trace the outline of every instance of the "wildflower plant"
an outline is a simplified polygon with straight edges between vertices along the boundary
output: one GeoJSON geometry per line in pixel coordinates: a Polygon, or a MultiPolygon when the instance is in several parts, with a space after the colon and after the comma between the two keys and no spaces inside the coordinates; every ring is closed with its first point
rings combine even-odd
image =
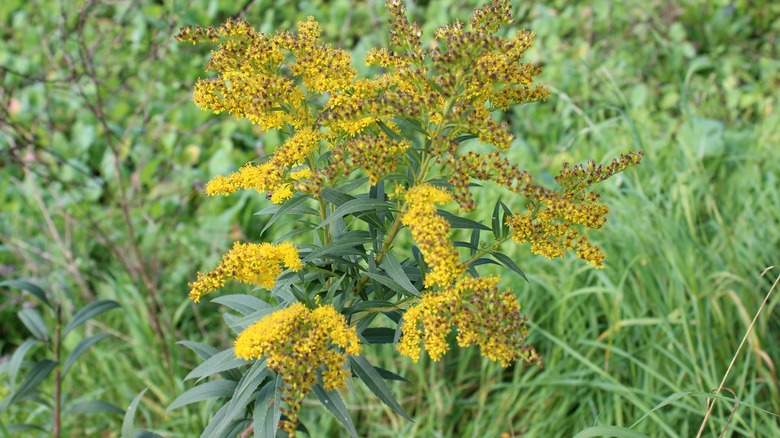
{"type": "Polygon", "coordinates": [[[184,27],[177,37],[180,41],[217,43],[206,69],[213,74],[195,84],[194,101],[200,108],[250,121],[262,131],[279,130],[285,140],[269,155],[210,181],[204,191],[211,197],[254,189],[275,204],[259,213],[268,216],[268,226],[285,219],[296,223],[293,231],[271,243],[237,242],[216,267],[190,283],[190,297],[196,302],[231,279],[258,287],[251,295],[227,295],[213,300],[241,314],[226,314],[227,324],[238,334],[233,348],[220,352],[195,342],[185,342],[206,360],[188,376],[202,378],[220,372],[224,379],[201,384],[181,396],[171,407],[214,397],[230,398],[210,421],[204,436],[234,435],[253,427],[260,436],[274,436],[277,426],[293,436],[304,397],[313,393],[355,437],[356,431],[338,391],[356,377],[398,414],[409,418],[384,382],[402,377],[371,365],[363,354],[374,344],[393,343],[398,353],[416,362],[424,351],[436,362],[451,348],[450,334],[459,347],[478,345],[483,356],[505,367],[518,362],[541,365],[541,358],[526,341],[528,330],[514,291],[499,288],[500,276],[480,276],[478,265],[495,262],[524,275],[517,265],[499,250],[504,241],[528,242],[533,253],[555,259],[570,251],[597,269],[604,266],[604,253],[589,240],[588,231],[604,227],[609,210],[590,186],[639,163],[642,153],[626,153],[608,165],[564,165],[552,189],[538,184],[506,156],[514,137],[507,124],[495,117],[510,107],[546,99],[550,90],[534,82],[541,69],[522,60],[534,40],[533,32],[506,33],[501,27],[512,22],[510,3],[498,0],[475,10],[468,26],[458,22],[437,29],[433,44],[423,43],[420,27],[408,21],[401,0],[388,0],[390,47],[368,51],[365,62],[379,71],[374,77],[358,78],[349,53],[321,42],[319,24],[311,18],[297,24],[297,33],[282,31],[269,35],[256,31],[243,19],[230,19],[219,28],[184,27]],[[491,181],[522,199],[523,210],[513,211],[500,200],[489,209],[477,205],[473,193],[480,181],[491,181]],[[473,213],[491,212],[491,227],[470,218],[473,213]],[[468,229],[469,241],[458,241],[454,229],[468,229]],[[489,154],[476,153],[474,144],[493,149],[489,154]]]}

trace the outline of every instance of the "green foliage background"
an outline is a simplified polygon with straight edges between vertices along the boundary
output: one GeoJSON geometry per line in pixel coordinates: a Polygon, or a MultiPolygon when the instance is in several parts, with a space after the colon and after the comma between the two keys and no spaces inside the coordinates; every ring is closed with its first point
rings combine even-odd
{"type": "MultiPolygon", "coordinates": [[[[361,387],[346,399],[361,436],[494,436],[525,433],[529,436],[570,436],[594,424],[629,426],[673,394],[692,390],[700,393],[676,397],[634,427],[649,436],[690,436],[696,433],[706,410],[704,394],[717,387],[751,320],[780,269],[759,278],[764,267],[780,264],[780,23],[780,4],[743,1],[596,1],[528,1],[515,4],[516,25],[538,33],[529,60],[546,66],[539,82],[554,90],[547,102],[518,107],[508,117],[518,139],[509,154],[531,172],[551,180],[563,161],[610,160],[621,152],[641,149],[647,153],[642,165],[601,185],[612,212],[607,228],[595,237],[608,255],[606,269],[595,271],[574,257],[551,261],[532,256],[527,247],[503,247],[528,275],[529,284],[514,274],[506,275],[533,323],[531,341],[544,357],[545,368],[501,368],[470,350],[452,351],[440,363],[409,363],[388,348],[377,348],[372,361],[411,380],[392,387],[415,423],[399,418],[361,387]]],[[[182,379],[200,360],[176,342],[187,338],[222,348],[232,342],[216,305],[192,306],[185,295],[196,270],[211,268],[234,240],[262,240],[263,218],[252,215],[270,202],[253,192],[211,199],[202,195],[202,183],[270,150],[281,141],[275,134],[258,136],[250,124],[202,112],[189,100],[194,80],[203,73],[208,48],[175,43],[172,36],[184,24],[216,25],[240,13],[263,32],[293,28],[296,22],[312,14],[332,43],[352,49],[359,70],[366,49],[386,43],[382,2],[316,1],[285,4],[268,1],[98,1],[6,0],[0,6],[0,277],[31,279],[64,301],[66,314],[94,299],[112,299],[123,305],[82,330],[106,330],[115,337],[96,346],[70,372],[65,401],[100,399],[121,408],[99,413],[65,412],[65,432],[72,436],[90,436],[106,430],[120,432],[123,410],[146,387],[135,424],[169,437],[198,435],[215,409],[209,401],[165,413],[166,406],[194,383],[182,379]],[[154,335],[152,312],[157,315],[164,337],[154,335]]],[[[739,436],[780,436],[778,418],[755,408],[780,413],[777,367],[780,357],[780,295],[773,296],[725,384],[741,401],[727,432],[739,436]]],[[[4,359],[29,336],[15,312],[36,302],[5,288],[0,299],[0,348],[4,359]]],[[[426,34],[455,17],[466,22],[475,3],[445,0],[408,6],[426,34]]],[[[0,423],[50,424],[51,413],[25,401],[0,413],[0,423]]],[[[312,436],[338,436],[341,427],[315,403],[301,413],[312,436]]],[[[709,434],[722,430],[733,406],[723,400],[716,405],[709,434]]],[[[480,200],[490,209],[499,195],[497,190],[480,200]]],[[[14,387],[3,375],[2,397],[14,387]]]]}

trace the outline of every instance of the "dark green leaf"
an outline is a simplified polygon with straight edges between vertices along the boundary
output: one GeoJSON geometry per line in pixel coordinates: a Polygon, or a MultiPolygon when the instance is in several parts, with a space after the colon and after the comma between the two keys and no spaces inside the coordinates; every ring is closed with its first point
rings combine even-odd
{"type": "Polygon", "coordinates": [[[216,349],[206,344],[201,343],[192,341],[183,340],[178,342],[177,344],[182,345],[188,348],[194,352],[202,359],[207,359],[211,357],[218,352],[216,349]]]}
{"type": "Polygon", "coordinates": [[[58,364],[54,361],[48,360],[42,360],[34,365],[31,370],[27,373],[17,389],[13,393],[8,400],[8,405],[12,404],[16,401],[24,399],[31,395],[34,390],[45,380],[58,364]]]}
{"type": "Polygon", "coordinates": [[[234,392],[238,383],[231,380],[215,380],[194,387],[181,394],[166,408],[166,413],[170,411],[186,405],[199,402],[205,400],[216,398],[230,397],[234,392]]]}
{"type": "Polygon", "coordinates": [[[380,128],[388,137],[394,141],[399,142],[403,140],[404,138],[395,131],[392,129],[382,121],[378,119],[377,123],[380,128]]]}
{"type": "Polygon", "coordinates": [[[17,314],[20,320],[32,334],[36,338],[43,341],[48,341],[50,338],[49,330],[40,314],[34,308],[25,308],[18,312],[17,314]]]}
{"type": "Polygon", "coordinates": [[[492,230],[493,234],[496,239],[501,239],[502,235],[500,212],[501,199],[500,196],[495,205],[491,216],[492,230]]]}
{"type": "MultiPolygon", "coordinates": [[[[350,214],[354,215],[355,213],[367,211],[373,213],[380,211],[389,211],[392,206],[389,202],[370,198],[358,198],[346,202],[335,209],[317,228],[322,228],[329,225],[334,221],[350,214]]],[[[374,225],[381,227],[382,224],[376,216],[372,218],[368,215],[370,217],[358,217],[361,219],[374,225]]]]}
{"type": "Polygon", "coordinates": [[[118,302],[111,300],[100,300],[88,304],[78,311],[70,321],[63,331],[63,337],[67,336],[68,333],[80,325],[109,310],[120,307],[118,302]]]}
{"type": "Polygon", "coordinates": [[[387,252],[380,266],[389,276],[407,292],[415,296],[420,297],[420,293],[417,289],[411,282],[407,275],[393,253],[387,252]]]}
{"type": "Polygon", "coordinates": [[[351,200],[357,199],[355,197],[332,188],[326,188],[321,191],[320,195],[323,199],[337,207],[351,200]]]}
{"type": "Polygon", "coordinates": [[[55,309],[48,300],[45,293],[41,288],[34,284],[23,280],[8,280],[6,281],[0,282],[0,287],[15,287],[20,288],[35,296],[37,298],[47,306],[53,309],[55,309]]]}
{"type": "Polygon", "coordinates": [[[124,415],[121,431],[121,438],[133,438],[135,434],[134,433],[134,419],[136,411],[141,400],[148,388],[143,389],[132,401],[124,415]]]}
{"type": "Polygon", "coordinates": [[[330,391],[327,391],[319,384],[313,386],[313,392],[326,409],[345,427],[352,438],[357,438],[358,436],[357,432],[347,409],[338,392],[334,390],[330,391]]]}
{"type": "Polygon", "coordinates": [[[299,205],[304,202],[308,199],[310,199],[310,195],[297,195],[292,198],[284,203],[273,215],[268,221],[264,227],[261,231],[261,235],[272,225],[276,222],[283,217],[288,214],[294,213],[294,209],[299,205]]]}
{"type": "Polygon", "coordinates": [[[276,434],[279,420],[282,415],[278,407],[278,403],[275,399],[277,377],[263,386],[259,392],[255,400],[255,407],[253,415],[254,421],[254,433],[255,437],[274,437],[276,434]]]}
{"type": "Polygon", "coordinates": [[[237,368],[250,362],[235,356],[233,348],[231,348],[215,354],[202,363],[190,372],[185,378],[185,380],[196,378],[201,379],[218,373],[237,368]]]}
{"type": "Polygon", "coordinates": [[[253,393],[262,383],[269,373],[265,360],[261,361],[256,361],[244,376],[240,380],[230,400],[226,406],[228,406],[225,416],[218,421],[211,421],[202,436],[210,437],[213,436],[223,436],[225,431],[229,429],[234,421],[240,416],[244,415],[245,408],[251,402],[253,393]]]}
{"type": "Polygon", "coordinates": [[[410,383],[410,381],[401,376],[390,371],[379,367],[374,366],[376,370],[384,380],[390,380],[403,382],[410,383]]]}
{"type": "Polygon", "coordinates": [[[85,401],[72,402],[68,405],[67,412],[72,415],[79,414],[114,414],[123,415],[126,411],[113,404],[98,400],[89,400],[85,401]]]}
{"type": "Polygon", "coordinates": [[[522,278],[528,282],[528,280],[525,274],[513,260],[509,257],[499,252],[495,252],[490,254],[500,262],[513,271],[519,274],[522,278]]]}
{"type": "Polygon", "coordinates": [[[648,436],[628,428],[613,426],[594,426],[581,431],[574,436],[574,438],[610,437],[625,438],[649,438],[648,436]]]}
{"type": "Polygon", "coordinates": [[[274,307],[259,298],[250,295],[242,294],[235,294],[233,295],[225,295],[212,299],[211,302],[227,306],[245,315],[270,308],[274,307]]]}
{"type": "Polygon", "coordinates": [[[478,229],[482,230],[491,231],[490,228],[478,222],[466,218],[460,217],[441,209],[437,209],[437,213],[450,223],[451,227],[457,229],[478,229]]]}
{"type": "Polygon", "coordinates": [[[376,328],[368,328],[362,331],[360,335],[367,343],[372,344],[386,344],[393,343],[394,339],[395,330],[391,328],[383,328],[380,327],[376,328]]]}
{"type": "Polygon", "coordinates": [[[41,342],[36,339],[28,339],[16,349],[10,359],[8,368],[9,372],[9,380],[11,384],[15,384],[16,378],[28,351],[34,346],[41,342]]]}
{"type": "Polygon", "coordinates": [[[346,233],[340,236],[338,240],[329,243],[312,251],[303,258],[303,264],[323,256],[328,256],[332,258],[344,255],[363,255],[362,245],[369,243],[373,240],[367,231],[359,230],[346,233]]]}
{"type": "Polygon", "coordinates": [[[390,389],[376,370],[363,356],[350,356],[349,361],[352,369],[363,383],[386,405],[399,415],[412,422],[412,418],[407,414],[394,397],[390,389]]]}
{"type": "Polygon", "coordinates": [[[480,230],[478,229],[473,229],[471,234],[470,241],[471,248],[470,251],[470,255],[472,256],[477,253],[476,252],[479,246],[480,238],[480,230]]]}
{"type": "Polygon", "coordinates": [[[71,352],[66,360],[65,364],[62,371],[63,378],[67,374],[69,370],[80,357],[91,347],[105,338],[110,337],[110,335],[106,333],[99,333],[81,340],[71,352]]]}

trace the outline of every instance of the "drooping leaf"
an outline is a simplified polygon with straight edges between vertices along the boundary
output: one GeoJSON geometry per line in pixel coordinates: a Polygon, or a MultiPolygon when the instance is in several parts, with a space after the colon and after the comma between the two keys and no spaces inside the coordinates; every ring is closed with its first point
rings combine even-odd
{"type": "Polygon", "coordinates": [[[389,276],[407,292],[417,297],[420,297],[420,293],[416,287],[412,283],[401,265],[396,258],[394,254],[387,252],[380,266],[389,276]]]}
{"type": "Polygon", "coordinates": [[[52,305],[48,300],[45,293],[41,288],[34,284],[27,281],[21,280],[7,280],[0,283],[0,287],[14,287],[23,289],[37,298],[43,303],[50,308],[55,309],[52,305]]]}
{"type": "Polygon", "coordinates": [[[492,229],[480,223],[470,219],[457,216],[451,213],[441,209],[437,209],[437,213],[450,223],[450,227],[457,229],[478,229],[488,231],[492,229]]]}
{"type": "Polygon", "coordinates": [[[265,384],[259,392],[255,400],[255,406],[253,414],[254,426],[254,435],[256,438],[269,437],[274,437],[276,434],[281,413],[278,407],[278,402],[275,398],[277,378],[265,384]]]}
{"type": "Polygon", "coordinates": [[[650,438],[646,435],[628,428],[613,426],[593,426],[581,431],[574,436],[574,438],[612,437],[623,438],[650,438]]]}
{"type": "Polygon", "coordinates": [[[15,384],[17,376],[26,355],[31,348],[40,343],[40,341],[36,339],[28,339],[16,349],[10,359],[8,368],[9,376],[9,380],[11,384],[15,384]]]}
{"type": "Polygon", "coordinates": [[[34,308],[25,308],[18,312],[17,314],[20,320],[32,334],[36,338],[43,341],[48,341],[50,338],[49,330],[40,314],[34,308]]]}
{"type": "Polygon", "coordinates": [[[134,430],[134,420],[135,414],[142,398],[148,388],[144,388],[132,401],[129,406],[125,413],[123,420],[121,432],[121,438],[134,438],[135,435],[134,430]]]}
{"type": "Polygon", "coordinates": [[[358,334],[368,343],[371,344],[386,344],[393,343],[395,330],[393,328],[374,327],[370,328],[367,328],[358,334]]]}
{"type": "Polygon", "coordinates": [[[222,372],[235,369],[250,362],[240,358],[236,357],[233,348],[229,348],[229,349],[219,352],[210,357],[190,372],[184,379],[187,380],[195,378],[200,379],[222,372]]]}
{"type": "Polygon", "coordinates": [[[225,295],[212,299],[211,302],[227,306],[245,315],[247,315],[264,309],[273,308],[270,304],[254,296],[243,294],[235,294],[231,295],[225,295]]]}
{"type": "Polygon", "coordinates": [[[62,370],[62,377],[66,376],[69,370],[82,355],[91,347],[106,338],[111,336],[106,333],[98,333],[87,338],[81,340],[68,356],[68,357],[62,370]]]}
{"type": "Polygon", "coordinates": [[[126,414],[124,410],[114,404],[98,400],[87,400],[85,401],[78,401],[69,403],[67,406],[66,412],[71,415],[80,414],[116,414],[121,415],[126,414]]]}
{"type": "Polygon", "coordinates": [[[63,331],[62,337],[65,337],[71,331],[80,325],[93,318],[109,310],[110,310],[121,306],[118,302],[111,300],[100,300],[88,304],[79,310],[72,318],[63,331]]]}
{"type": "Polygon", "coordinates": [[[225,416],[218,421],[212,420],[204,431],[202,436],[223,436],[237,418],[243,415],[246,407],[251,402],[253,394],[270,372],[266,367],[266,363],[264,359],[263,361],[256,361],[238,383],[227,406],[227,410],[225,416]]]}
{"type": "Polygon", "coordinates": [[[17,401],[27,399],[35,390],[49,375],[57,365],[57,362],[46,359],[35,364],[27,373],[20,384],[8,399],[7,405],[10,405],[17,401]]]}
{"type": "Polygon", "coordinates": [[[393,395],[392,392],[376,369],[362,356],[350,356],[349,361],[352,369],[361,381],[386,405],[399,415],[412,422],[412,419],[399,404],[393,395]]]}
{"type": "Polygon", "coordinates": [[[352,438],[357,438],[358,435],[352,420],[346,407],[338,392],[334,390],[330,391],[326,391],[319,383],[313,386],[312,391],[327,410],[345,427],[352,438]]]}
{"type": "Polygon", "coordinates": [[[183,406],[205,400],[216,398],[230,397],[234,392],[237,385],[237,381],[227,380],[214,380],[191,388],[176,398],[166,409],[166,413],[183,406]]]}
{"type": "Polygon", "coordinates": [[[205,360],[211,357],[218,351],[213,347],[206,344],[187,340],[183,340],[176,343],[182,345],[188,348],[197,354],[200,358],[205,360]]]}
{"type": "Polygon", "coordinates": [[[513,260],[509,257],[504,254],[497,252],[495,252],[490,254],[500,262],[513,271],[519,274],[522,278],[528,282],[528,280],[525,274],[513,260]]]}

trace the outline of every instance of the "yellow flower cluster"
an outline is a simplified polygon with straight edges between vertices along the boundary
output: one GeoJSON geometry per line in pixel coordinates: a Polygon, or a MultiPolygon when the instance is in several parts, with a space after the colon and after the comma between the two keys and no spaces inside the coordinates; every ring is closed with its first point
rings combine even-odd
{"type": "MultiPolygon", "coordinates": [[[[259,165],[247,164],[238,171],[226,176],[217,176],[208,183],[205,190],[207,195],[227,195],[239,190],[254,189],[260,192],[267,191],[272,191],[271,200],[278,204],[293,196],[292,187],[289,180],[285,181],[285,174],[291,169],[304,163],[308,155],[318,149],[321,134],[310,128],[302,128],[277,149],[268,161],[259,165]]],[[[298,180],[311,177],[311,169],[294,170],[290,175],[290,180],[298,180]]]]}
{"type": "Polygon", "coordinates": [[[322,372],[323,387],[328,390],[344,387],[350,373],[345,367],[347,355],[359,355],[361,350],[355,327],[349,327],[342,315],[329,305],[310,310],[301,303],[295,303],[289,307],[272,313],[249,327],[237,337],[234,347],[236,356],[245,359],[255,359],[263,357],[267,360],[267,367],[277,373],[286,386],[282,389],[286,406],[282,411],[289,419],[282,424],[282,429],[293,435],[297,421],[298,412],[306,395],[317,381],[318,370],[322,372]]]}
{"type": "Polygon", "coordinates": [[[587,188],[593,184],[602,181],[640,162],[643,152],[622,155],[607,166],[597,165],[591,161],[586,166],[578,165],[573,167],[568,163],[564,163],[562,170],[555,178],[564,191],[556,192],[530,184],[524,185],[523,190],[526,196],[535,202],[526,214],[517,214],[507,219],[507,223],[513,228],[513,239],[519,243],[530,242],[532,252],[551,258],[561,257],[569,250],[575,250],[578,257],[598,268],[603,268],[605,256],[599,247],[591,243],[586,235],[582,235],[578,228],[591,229],[600,229],[605,225],[609,211],[607,206],[599,202],[600,196],[594,192],[588,192],[587,188]]]}
{"type": "Polygon", "coordinates": [[[320,34],[319,24],[312,17],[308,17],[307,21],[298,23],[298,39],[290,39],[289,47],[297,62],[291,64],[291,73],[296,76],[300,76],[308,91],[318,93],[335,91],[350,84],[356,75],[356,71],[352,68],[350,54],[342,50],[333,48],[328,45],[324,46],[319,44],[320,34]]]}
{"type": "Polygon", "coordinates": [[[293,271],[299,271],[303,266],[296,249],[289,241],[274,245],[267,243],[256,244],[235,242],[233,248],[225,254],[216,268],[206,273],[199,273],[196,281],[189,284],[190,290],[189,296],[193,301],[198,302],[202,296],[223,286],[228,278],[233,278],[241,282],[269,289],[274,287],[276,279],[281,272],[280,264],[293,271]]]}
{"type": "Polygon", "coordinates": [[[355,168],[362,168],[369,177],[370,184],[375,185],[385,176],[395,171],[399,162],[402,162],[406,151],[412,145],[408,140],[393,141],[383,133],[360,135],[336,147],[331,148],[331,165],[323,171],[327,177],[332,179],[339,175],[347,175],[355,168]]]}
{"type": "Polygon", "coordinates": [[[402,328],[402,335],[397,348],[399,352],[416,362],[419,358],[422,343],[432,360],[437,361],[450,349],[446,339],[455,326],[458,332],[457,341],[459,346],[464,347],[477,344],[480,348],[482,355],[506,367],[520,359],[527,364],[533,363],[541,364],[541,360],[535,350],[524,342],[528,334],[525,319],[519,312],[521,308],[511,290],[499,291],[497,285],[500,278],[496,276],[479,278],[464,276],[454,285],[435,292],[426,292],[419,303],[406,311],[402,328]]]}
{"type": "Polygon", "coordinates": [[[450,230],[450,225],[446,220],[436,213],[436,205],[452,201],[452,195],[446,191],[427,184],[423,184],[410,188],[404,196],[409,208],[402,215],[401,222],[410,228],[412,236],[430,269],[426,275],[424,284],[426,288],[434,286],[446,287],[450,285],[465,272],[465,267],[458,259],[458,255],[453,244],[448,237],[450,230]]]}

